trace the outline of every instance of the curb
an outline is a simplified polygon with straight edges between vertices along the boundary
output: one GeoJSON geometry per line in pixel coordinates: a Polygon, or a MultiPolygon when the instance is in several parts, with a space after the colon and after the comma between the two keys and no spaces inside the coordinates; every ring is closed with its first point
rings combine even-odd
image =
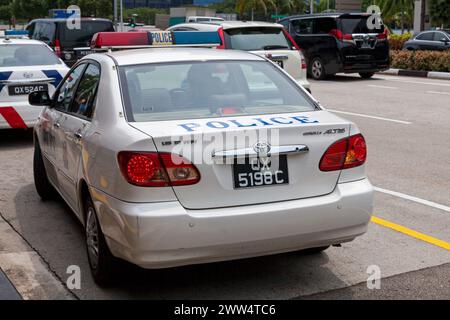
{"type": "Polygon", "coordinates": [[[378,74],[392,75],[401,76],[424,77],[429,78],[446,80],[450,80],[450,72],[443,72],[427,71],[413,70],[393,69],[389,69],[385,71],[378,72],[378,74]]]}
{"type": "Polygon", "coordinates": [[[0,291],[0,298],[32,300],[51,300],[55,299],[62,300],[72,300],[76,298],[56,276],[48,267],[46,263],[42,258],[21,236],[0,214],[0,290],[7,295],[3,289],[8,289],[8,295],[4,298],[0,291]]]}

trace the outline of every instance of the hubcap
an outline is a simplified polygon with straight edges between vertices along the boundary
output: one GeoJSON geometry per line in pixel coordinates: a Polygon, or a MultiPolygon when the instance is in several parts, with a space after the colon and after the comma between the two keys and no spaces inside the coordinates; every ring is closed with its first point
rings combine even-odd
{"type": "Polygon", "coordinates": [[[322,66],[320,61],[318,60],[314,60],[312,66],[312,72],[314,77],[319,79],[322,73],[322,66]]]}
{"type": "Polygon", "coordinates": [[[86,232],[86,241],[90,264],[93,269],[96,269],[98,265],[98,260],[99,244],[98,237],[99,239],[98,232],[98,227],[94,209],[90,206],[87,211],[86,232]]]}

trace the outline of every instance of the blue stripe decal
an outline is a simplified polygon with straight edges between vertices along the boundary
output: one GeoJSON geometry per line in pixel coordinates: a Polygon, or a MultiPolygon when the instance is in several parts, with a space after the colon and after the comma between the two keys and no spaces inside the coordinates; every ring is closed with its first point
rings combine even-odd
{"type": "Polygon", "coordinates": [[[55,86],[55,89],[61,81],[62,79],[62,78],[61,74],[56,70],[42,70],[42,71],[48,78],[52,78],[56,79],[51,84],[55,86]]]}
{"type": "MultiPolygon", "coordinates": [[[[0,72],[0,81],[3,81],[8,80],[12,73],[13,72],[0,72]]],[[[5,85],[0,83],[0,93],[3,88],[4,86],[5,85]]]]}

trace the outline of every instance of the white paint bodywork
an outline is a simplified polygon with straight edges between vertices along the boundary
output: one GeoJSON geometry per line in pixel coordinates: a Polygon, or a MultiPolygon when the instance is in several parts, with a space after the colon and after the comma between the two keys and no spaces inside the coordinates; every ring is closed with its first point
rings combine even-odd
{"type": "MultiPolygon", "coordinates": [[[[127,122],[117,69],[121,66],[148,63],[169,63],[175,61],[248,60],[265,60],[247,52],[205,49],[167,48],[163,49],[144,49],[106,54],[95,54],[85,57],[80,61],[96,61],[102,67],[94,117],[89,121],[46,107],[43,111],[34,131],[42,149],[49,179],[84,224],[82,189],[85,184],[94,202],[102,230],[112,253],[116,256],[146,268],[158,268],[263,255],[339,243],[351,240],[366,231],[372,210],[373,189],[364,172],[364,166],[341,171],[321,172],[317,169],[321,156],[333,142],[359,131],[354,124],[324,110],[307,112],[264,115],[264,119],[275,117],[301,117],[312,121],[278,125],[281,144],[306,144],[310,150],[307,154],[289,155],[288,162],[290,181],[288,185],[235,190],[231,187],[231,165],[196,165],[201,174],[200,183],[179,187],[140,187],[129,184],[120,172],[116,154],[121,151],[165,151],[161,142],[172,136],[186,136],[186,131],[180,124],[187,120],[144,122],[127,122]],[[55,119],[61,122],[61,138],[50,148],[44,142],[44,134],[52,131],[55,119]],[[346,129],[344,133],[326,136],[304,136],[303,132],[337,127],[346,129]],[[83,138],[75,142],[71,130],[80,132],[83,138]],[[66,122],[71,124],[71,129],[65,126],[66,122]]],[[[232,130],[244,135],[250,133],[242,128],[212,129],[202,125],[215,119],[191,119],[199,124],[196,133],[210,134],[232,130]]],[[[249,116],[221,117],[223,121],[234,118],[248,122],[249,116]]],[[[307,92],[308,99],[314,100],[307,92]]]]}
{"type": "MultiPolygon", "coordinates": [[[[60,63],[52,65],[32,66],[6,66],[0,67],[0,73],[5,72],[12,72],[12,73],[7,80],[17,82],[36,81],[36,79],[47,79],[47,76],[42,71],[55,70],[60,74],[60,77],[64,77],[69,69],[61,59],[59,59],[60,63]],[[24,74],[33,75],[25,79],[24,74]]],[[[41,107],[31,106],[28,102],[28,95],[24,95],[10,96],[8,93],[8,84],[0,85],[0,107],[13,107],[28,127],[33,127],[37,120],[38,116],[42,109],[41,107]]],[[[53,55],[54,54],[52,49],[44,43],[36,40],[22,39],[12,39],[8,40],[0,39],[0,46],[15,45],[27,45],[31,44],[44,46],[48,48],[48,53],[53,55]]],[[[7,121],[0,115],[0,129],[6,129],[11,128],[7,121]]],[[[49,82],[48,87],[50,96],[55,92],[55,86],[49,82]]]]}

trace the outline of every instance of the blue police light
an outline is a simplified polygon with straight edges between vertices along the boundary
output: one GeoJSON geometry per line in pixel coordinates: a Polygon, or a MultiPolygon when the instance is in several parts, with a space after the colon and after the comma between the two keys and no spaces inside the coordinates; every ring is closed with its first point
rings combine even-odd
{"type": "Polygon", "coordinates": [[[5,36],[29,36],[29,34],[27,30],[19,30],[11,29],[9,30],[5,30],[5,36]]]}
{"type": "Polygon", "coordinates": [[[218,32],[210,31],[203,32],[201,31],[173,31],[174,45],[184,45],[207,44],[216,44],[220,45],[221,41],[218,32]]]}

